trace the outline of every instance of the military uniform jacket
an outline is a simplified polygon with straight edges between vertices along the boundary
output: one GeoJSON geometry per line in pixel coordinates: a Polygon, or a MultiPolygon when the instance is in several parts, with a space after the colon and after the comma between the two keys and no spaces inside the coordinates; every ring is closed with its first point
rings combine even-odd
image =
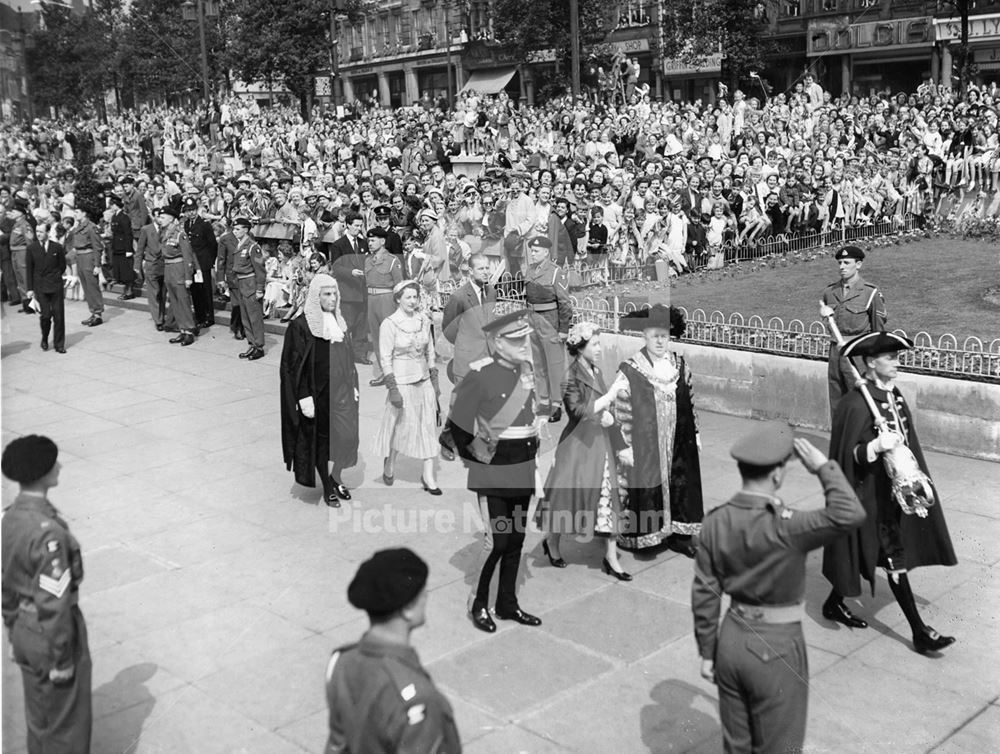
{"type": "Polygon", "coordinates": [[[239,279],[253,274],[257,293],[262,293],[265,287],[266,275],[263,253],[260,246],[247,234],[238,244],[232,262],[233,275],[239,279]]]}
{"type": "Polygon", "coordinates": [[[367,287],[391,290],[395,285],[403,280],[402,264],[396,256],[386,253],[380,257],[376,254],[367,256],[364,261],[365,280],[367,287]]]}
{"type": "Polygon", "coordinates": [[[500,437],[491,464],[484,464],[475,458],[469,447],[476,435],[477,422],[490,420],[500,412],[519,380],[524,380],[529,389],[525,401],[509,428],[525,432],[534,425],[536,400],[533,375],[530,366],[512,367],[492,357],[470,364],[470,370],[457,386],[449,423],[458,453],[468,470],[468,489],[479,494],[500,497],[520,497],[533,495],[535,484],[536,458],[539,444],[537,436],[507,439],[500,437]]]}
{"type": "Polygon", "coordinates": [[[160,228],[160,243],[161,255],[165,263],[173,259],[182,258],[184,262],[183,266],[185,280],[192,280],[197,264],[189,241],[178,220],[174,221],[164,228],[160,228]]]}
{"type": "Polygon", "coordinates": [[[430,677],[420,664],[416,651],[410,646],[385,643],[366,633],[358,644],[340,648],[333,653],[327,667],[326,690],[329,709],[329,737],[325,754],[456,754],[462,750],[450,703],[435,687],[430,677]]]}
{"type": "Polygon", "coordinates": [[[50,667],[62,669],[73,664],[78,649],[72,609],[77,603],[77,592],[83,577],[83,563],[79,545],[56,510],[46,498],[21,493],[4,512],[2,519],[2,613],[5,626],[9,629],[26,615],[36,618],[41,631],[38,647],[27,648],[29,654],[49,659],[50,667]]]}
{"type": "Polygon", "coordinates": [[[136,244],[136,253],[142,261],[162,268],[162,257],[160,249],[160,245],[159,232],[157,226],[152,222],[141,227],[136,244]]]}
{"type": "Polygon", "coordinates": [[[698,544],[692,593],[695,634],[701,658],[715,659],[718,620],[723,592],[746,605],[787,606],[803,602],[805,586],[805,563],[808,552],[828,544],[865,521],[865,512],[836,461],[829,461],[819,469],[818,475],[823,487],[826,505],[823,509],[804,511],[786,507],[776,497],[740,491],[726,504],[717,507],[704,516],[698,544]]]}
{"type": "Polygon", "coordinates": [[[887,319],[886,307],[883,296],[877,287],[857,276],[856,280],[848,286],[843,285],[841,281],[833,282],[823,291],[822,302],[834,309],[834,319],[841,333],[845,338],[876,331],[884,330],[887,319]]]}
{"type": "Polygon", "coordinates": [[[525,291],[526,302],[530,308],[538,304],[550,304],[555,303],[558,316],[558,332],[567,333],[572,323],[573,315],[573,310],[570,298],[567,276],[564,270],[549,259],[545,259],[537,265],[529,265],[525,278],[526,282],[525,291]]]}

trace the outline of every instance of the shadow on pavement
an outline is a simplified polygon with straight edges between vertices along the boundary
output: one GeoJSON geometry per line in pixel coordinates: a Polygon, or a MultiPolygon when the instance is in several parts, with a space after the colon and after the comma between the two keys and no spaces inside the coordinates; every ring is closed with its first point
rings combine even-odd
{"type": "MultiPolygon", "coordinates": [[[[652,703],[644,706],[640,712],[640,724],[642,740],[650,752],[673,751],[685,751],[714,736],[719,736],[719,724],[715,718],[701,709],[716,709],[717,700],[696,686],[681,680],[665,680],[654,686],[650,693],[652,703]]],[[[715,750],[721,750],[721,741],[715,750]]]]}
{"type": "Polygon", "coordinates": [[[30,344],[28,341],[16,341],[12,343],[4,344],[0,351],[0,358],[6,358],[17,354],[29,348],[30,344]]]}
{"type": "Polygon", "coordinates": [[[83,331],[81,332],[75,332],[66,336],[66,346],[67,348],[75,346],[81,343],[81,342],[92,334],[88,331],[83,331]]]}
{"type": "Polygon", "coordinates": [[[94,690],[93,697],[95,716],[92,750],[99,752],[132,752],[137,750],[146,720],[150,717],[157,701],[145,685],[156,674],[158,667],[155,663],[147,662],[128,667],[118,672],[114,679],[94,690]],[[101,707],[109,705],[116,711],[101,718],[101,707]]]}

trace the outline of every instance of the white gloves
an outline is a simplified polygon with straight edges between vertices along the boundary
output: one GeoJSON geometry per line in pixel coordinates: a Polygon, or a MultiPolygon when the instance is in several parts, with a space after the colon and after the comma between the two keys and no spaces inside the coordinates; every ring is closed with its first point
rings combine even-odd
{"type": "Polygon", "coordinates": [[[314,400],[311,395],[299,400],[299,408],[302,414],[306,418],[311,419],[315,417],[315,407],[314,400]]]}
{"type": "Polygon", "coordinates": [[[867,450],[868,457],[872,459],[877,455],[890,450],[902,444],[902,438],[897,432],[886,432],[881,434],[873,440],[868,443],[867,450]]]}
{"type": "Polygon", "coordinates": [[[600,418],[601,428],[607,428],[611,427],[614,423],[614,418],[612,414],[607,411],[603,411],[600,418]]]}

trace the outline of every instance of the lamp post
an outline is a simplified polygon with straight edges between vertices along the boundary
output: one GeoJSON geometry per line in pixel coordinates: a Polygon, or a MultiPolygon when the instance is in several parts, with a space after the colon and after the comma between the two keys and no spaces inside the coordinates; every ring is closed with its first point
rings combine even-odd
{"type": "Polygon", "coordinates": [[[330,65],[331,75],[331,91],[334,107],[341,105],[343,101],[343,84],[340,76],[339,65],[339,33],[338,24],[348,19],[347,15],[342,12],[341,3],[334,0],[334,7],[330,17],[331,57],[330,65]]]}
{"type": "Polygon", "coordinates": [[[184,21],[197,21],[198,25],[200,44],[201,69],[203,96],[207,104],[210,99],[210,93],[208,75],[208,64],[205,34],[205,18],[218,18],[218,7],[215,0],[186,0],[181,4],[184,21]]]}
{"type": "Polygon", "coordinates": [[[443,4],[446,42],[446,67],[447,89],[447,100],[449,108],[453,107],[452,64],[451,53],[451,49],[452,45],[451,41],[450,18],[450,4],[449,0],[444,0],[443,4]]]}

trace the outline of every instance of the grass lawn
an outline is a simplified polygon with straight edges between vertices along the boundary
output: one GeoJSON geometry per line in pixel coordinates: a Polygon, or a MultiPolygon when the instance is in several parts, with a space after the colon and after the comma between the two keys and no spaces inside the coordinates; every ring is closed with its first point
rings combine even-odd
{"type": "MultiPolygon", "coordinates": [[[[926,331],[935,340],[946,332],[956,335],[960,348],[965,337],[976,336],[986,343],[1000,337],[1000,307],[986,302],[983,297],[986,287],[1000,286],[1000,248],[986,243],[937,237],[888,246],[876,247],[869,251],[860,274],[881,289],[887,305],[889,329],[902,329],[912,337],[919,331],[926,331]]],[[[830,255],[774,269],[764,268],[737,276],[714,279],[679,278],[671,290],[658,283],[630,283],[617,286],[620,293],[649,296],[650,303],[674,303],[690,311],[701,308],[708,314],[717,310],[726,315],[739,311],[747,318],[755,314],[767,321],[769,317],[779,316],[786,324],[795,318],[807,325],[819,319],[819,303],[824,287],[838,279],[836,264],[830,255]]],[[[590,289],[583,295],[598,296],[597,289],[590,289]]]]}

